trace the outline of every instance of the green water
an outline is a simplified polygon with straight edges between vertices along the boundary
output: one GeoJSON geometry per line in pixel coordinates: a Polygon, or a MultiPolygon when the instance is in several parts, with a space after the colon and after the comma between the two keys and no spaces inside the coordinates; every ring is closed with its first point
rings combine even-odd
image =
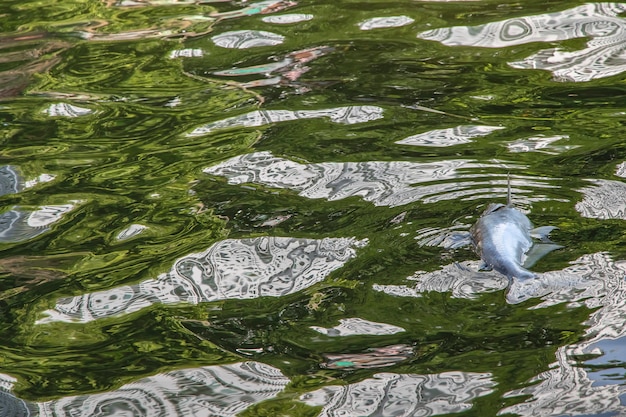
{"type": "MultiPolygon", "coordinates": [[[[73,396],[114,391],[132,382],[168,371],[255,361],[272,366],[290,380],[280,392],[239,412],[243,416],[291,416],[338,415],[298,398],[323,387],[357,384],[383,372],[400,375],[485,374],[484,392],[438,400],[463,406],[431,406],[430,413],[489,416],[534,398],[510,393],[539,383],[535,377],[554,368],[557,358],[568,357],[574,368],[591,375],[600,397],[615,400],[568,410],[573,416],[623,412],[624,380],[620,293],[624,285],[622,260],[626,255],[626,188],[602,188],[591,179],[621,183],[616,167],[626,160],[624,117],[626,110],[620,11],[609,17],[600,3],[582,34],[501,45],[451,45],[420,35],[431,29],[478,25],[563,11],[546,25],[563,34],[567,12],[586,3],[555,1],[527,2],[302,1],[292,7],[259,13],[253,8],[231,15],[248,4],[225,3],[119,6],[114,1],[3,1],[0,5],[0,165],[13,167],[23,182],[47,174],[55,178],[0,195],[1,211],[33,212],[47,206],[71,205],[48,226],[25,226],[0,236],[0,372],[16,378],[12,393],[32,406],[73,396]],[[349,256],[302,288],[276,296],[228,296],[194,302],[163,300],[80,322],[39,322],[61,299],[138,284],[168,273],[179,260],[227,240],[284,236],[302,244],[326,238],[354,238],[349,256]],[[533,272],[563,271],[586,255],[603,254],[608,263],[580,269],[580,279],[609,277],[605,291],[567,291],[560,301],[536,308],[546,298],[532,297],[520,304],[507,304],[505,288],[456,297],[450,287],[401,298],[374,288],[378,286],[413,286],[409,276],[479,259],[469,247],[453,249],[423,243],[428,230],[469,229],[490,201],[505,202],[507,173],[512,177],[516,206],[526,211],[533,224],[557,226],[551,238],[564,247],[539,260],[533,272]],[[234,185],[232,178],[202,171],[239,156],[263,151],[297,165],[279,186],[275,175],[234,185]],[[502,128],[449,146],[414,146],[394,143],[413,135],[463,125],[491,126],[502,128]],[[511,66],[550,47],[571,54],[607,38],[607,49],[568,58],[561,72],[511,66]],[[320,189],[288,185],[304,174],[331,172],[330,163],[359,163],[368,186],[344,176],[320,189]],[[285,36],[281,44],[240,49],[217,46],[211,37],[239,30],[262,30],[285,36]],[[348,317],[401,327],[398,333],[331,337],[309,327],[333,328],[348,317]],[[208,133],[192,135],[193,129],[260,110],[300,112],[288,120],[216,127],[208,133]],[[268,74],[244,68],[278,63],[296,51],[323,48],[320,55],[268,74]],[[347,106],[375,106],[380,116],[348,123],[328,115],[347,106]],[[386,16],[408,16],[414,21],[395,27],[361,30],[359,22],[386,16]],[[311,20],[273,25],[262,18],[290,13],[311,14],[311,20]],[[422,164],[423,179],[408,178],[401,191],[392,191],[412,164],[422,164]],[[568,346],[604,346],[613,356],[567,350],[568,346]],[[51,106],[63,102],[82,114],[52,114],[51,106]],[[118,234],[133,224],[146,227],[126,240],[118,234]],[[171,57],[172,50],[202,50],[202,56],[171,57]],[[242,67],[244,75],[230,78],[212,73],[242,67]],[[280,77],[275,85],[257,86],[253,82],[280,77]],[[406,189],[422,187],[425,194],[412,197],[406,189]],[[602,308],[619,312],[602,322],[602,308]]],[[[556,387],[542,389],[554,408],[537,407],[525,415],[566,415],[557,400],[574,403],[583,383],[572,383],[569,397],[556,387]]],[[[355,409],[347,415],[392,415],[381,409],[364,413],[355,409]]]]}

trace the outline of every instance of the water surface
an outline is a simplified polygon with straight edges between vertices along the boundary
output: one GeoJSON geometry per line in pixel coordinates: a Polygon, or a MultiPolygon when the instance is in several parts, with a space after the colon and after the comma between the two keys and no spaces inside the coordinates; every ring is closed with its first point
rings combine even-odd
{"type": "Polygon", "coordinates": [[[625,363],[626,151],[624,144],[626,3],[540,2],[506,3],[490,1],[274,1],[248,2],[167,0],[53,1],[7,1],[0,4],[0,247],[0,373],[0,416],[276,416],[565,415],[618,415],[626,413],[625,363]],[[505,202],[509,175],[515,204],[536,225],[558,226],[551,239],[564,247],[547,255],[533,267],[539,278],[529,283],[510,282],[496,272],[484,272],[464,236],[489,202],[505,202]]]}

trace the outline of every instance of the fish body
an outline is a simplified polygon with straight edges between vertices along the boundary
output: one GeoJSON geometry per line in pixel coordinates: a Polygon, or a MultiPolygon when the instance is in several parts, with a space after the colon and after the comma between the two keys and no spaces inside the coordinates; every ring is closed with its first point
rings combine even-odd
{"type": "Polygon", "coordinates": [[[470,231],[470,239],[483,262],[483,269],[493,269],[506,276],[511,280],[516,279],[518,283],[529,279],[536,278],[536,274],[527,269],[543,256],[552,251],[563,247],[552,243],[547,236],[555,227],[547,226],[534,228],[527,216],[512,205],[510,181],[509,178],[507,205],[491,203],[470,231]],[[543,243],[534,243],[533,237],[539,238],[543,243]]]}
{"type": "Polygon", "coordinates": [[[527,254],[533,245],[531,233],[532,229],[532,224],[526,215],[508,204],[490,204],[477,222],[470,231],[472,243],[483,261],[486,268],[491,268],[512,279],[512,278],[525,279],[534,278],[535,274],[523,266],[527,254]]]}

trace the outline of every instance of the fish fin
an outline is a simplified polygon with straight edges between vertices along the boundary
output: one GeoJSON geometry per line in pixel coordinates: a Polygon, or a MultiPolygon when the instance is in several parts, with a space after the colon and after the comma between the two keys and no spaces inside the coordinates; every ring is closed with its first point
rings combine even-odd
{"type": "Polygon", "coordinates": [[[550,238],[549,240],[548,235],[554,230],[559,228],[552,226],[541,226],[543,227],[538,227],[531,230],[530,233],[532,237],[540,240],[545,243],[551,243],[550,238]]]}
{"type": "Polygon", "coordinates": [[[482,261],[478,269],[481,271],[489,271],[493,270],[493,267],[485,262],[483,261],[482,261]]]}
{"type": "Polygon", "coordinates": [[[527,269],[532,267],[537,261],[549,253],[553,251],[564,247],[553,243],[539,243],[533,245],[526,255],[524,262],[523,267],[527,269]]]}
{"type": "Polygon", "coordinates": [[[471,236],[469,232],[463,232],[457,231],[451,233],[445,237],[443,242],[440,244],[446,249],[455,249],[470,245],[472,243],[471,236]]]}
{"type": "Polygon", "coordinates": [[[510,173],[511,172],[507,173],[507,205],[508,207],[512,207],[511,185],[510,173]]]}

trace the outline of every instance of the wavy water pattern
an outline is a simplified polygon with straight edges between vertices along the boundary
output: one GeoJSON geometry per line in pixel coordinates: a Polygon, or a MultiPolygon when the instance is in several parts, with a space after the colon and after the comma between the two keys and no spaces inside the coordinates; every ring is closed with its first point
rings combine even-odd
{"type": "Polygon", "coordinates": [[[137,311],[155,303],[188,303],[192,304],[229,299],[249,299],[267,296],[278,297],[297,292],[323,280],[326,276],[357,255],[353,247],[363,246],[365,242],[349,238],[327,238],[319,240],[281,237],[262,237],[242,240],[229,239],[216,243],[204,252],[187,255],[177,260],[169,272],[138,284],[120,287],[66,299],[59,300],[54,309],[44,312],[48,316],[38,321],[44,323],[59,321],[70,322],[88,322],[93,320],[137,311]]]}
{"type": "MultiPolygon", "coordinates": [[[[277,85],[294,86],[295,82],[304,74],[311,69],[306,64],[333,51],[335,49],[325,46],[318,46],[316,47],[294,51],[287,54],[279,61],[266,64],[216,71],[212,73],[219,76],[236,77],[255,75],[264,75],[265,79],[246,82],[240,85],[244,88],[248,88],[263,87],[271,85],[277,85]]],[[[262,113],[263,117],[270,119],[278,114],[270,110],[262,113]]],[[[296,116],[300,117],[308,112],[297,112],[296,116]]],[[[341,111],[344,109],[335,109],[341,111]]]]}
{"type": "MultiPolygon", "coordinates": [[[[612,382],[609,375],[608,380],[590,375],[583,364],[577,363],[579,355],[603,355],[604,342],[617,340],[626,336],[626,325],[623,319],[626,312],[626,261],[614,262],[606,252],[582,256],[565,269],[537,274],[538,278],[525,285],[514,280],[507,296],[513,302],[525,301],[531,298],[541,298],[541,302],[531,308],[536,309],[566,303],[572,307],[583,305],[594,311],[587,322],[587,337],[584,342],[559,347],[556,353],[556,362],[550,365],[550,370],[541,373],[528,382],[528,386],[508,392],[505,397],[531,396],[526,401],[504,408],[499,414],[514,414],[522,416],[602,415],[626,412],[626,408],[619,399],[626,393],[624,385],[612,382]]],[[[444,267],[442,271],[415,274],[419,282],[414,286],[375,286],[375,289],[395,296],[418,296],[425,291],[452,292],[453,297],[472,298],[481,293],[505,288],[508,280],[500,274],[472,272],[467,270],[476,264],[463,266],[453,265],[444,267]],[[469,289],[465,291],[456,291],[460,288],[469,289]]],[[[604,363],[601,356],[595,362],[604,363]]]]}
{"type": "Polygon", "coordinates": [[[86,116],[94,112],[91,109],[77,106],[71,104],[63,103],[55,103],[57,104],[52,104],[41,112],[45,113],[52,117],[67,117],[72,118],[77,117],[86,116]]]}
{"type": "Polygon", "coordinates": [[[619,181],[598,179],[596,180],[590,180],[594,185],[579,190],[584,196],[583,200],[575,204],[576,210],[584,217],[600,219],[626,219],[626,199],[623,198],[626,193],[626,184],[619,181]]]}
{"type": "Polygon", "coordinates": [[[290,14],[286,14],[271,16],[266,16],[261,19],[264,22],[274,24],[290,24],[302,22],[312,20],[315,16],[311,14],[292,13],[290,14]]]}
{"type": "Polygon", "coordinates": [[[393,296],[410,297],[419,297],[424,293],[434,291],[434,292],[451,293],[452,297],[471,299],[477,298],[479,294],[507,289],[508,279],[504,276],[496,272],[479,271],[480,261],[468,261],[444,266],[441,270],[430,272],[419,271],[406,279],[413,282],[409,285],[386,285],[374,284],[373,289],[393,296]]]}
{"type": "Polygon", "coordinates": [[[289,8],[298,4],[297,2],[286,0],[267,0],[249,4],[241,9],[233,11],[213,13],[211,16],[220,20],[230,19],[256,15],[259,14],[266,14],[278,12],[289,8]]]}
{"type": "Polygon", "coordinates": [[[18,167],[9,165],[4,166],[0,166],[0,196],[10,194],[14,194],[36,186],[37,185],[47,183],[52,181],[57,177],[50,174],[44,173],[27,181],[20,173],[20,169],[18,167]]]}
{"type": "Polygon", "coordinates": [[[29,417],[36,414],[36,407],[16,397],[12,393],[12,391],[17,379],[9,375],[4,374],[0,374],[0,417],[29,417]]]}
{"type": "Polygon", "coordinates": [[[337,2],[196,0],[0,1],[0,199],[0,363],[0,416],[291,416],[514,415],[626,415],[625,240],[626,150],[622,138],[626,108],[624,74],[626,3],[449,1],[337,2]],[[509,173],[513,201],[537,223],[559,226],[553,240],[564,247],[537,263],[537,279],[521,281],[481,270],[467,233],[488,203],[505,203],[509,173]]]}
{"type": "Polygon", "coordinates": [[[281,35],[266,31],[250,30],[240,30],[227,32],[212,37],[211,39],[215,45],[225,48],[234,49],[244,49],[261,47],[278,45],[284,43],[285,37],[281,35]]]}
{"type": "Polygon", "coordinates": [[[626,50],[624,43],[626,36],[626,20],[617,16],[626,10],[626,3],[590,3],[559,12],[511,19],[472,27],[460,26],[430,30],[417,35],[422,39],[438,41],[446,45],[453,46],[459,45],[496,48],[502,48],[536,42],[552,42],[578,38],[592,38],[587,43],[585,49],[571,52],[557,48],[545,49],[520,61],[508,63],[514,68],[525,69],[542,69],[551,71],[556,81],[566,81],[583,82],[619,74],[626,70],[626,65],[621,58],[626,50]]]}
{"type": "Polygon", "coordinates": [[[327,361],[319,365],[323,368],[332,369],[370,369],[388,367],[408,360],[414,353],[414,347],[404,344],[386,346],[366,349],[366,352],[352,353],[328,353],[323,355],[327,361]]]}
{"type": "Polygon", "coordinates": [[[32,211],[26,211],[17,207],[0,214],[0,242],[13,243],[28,240],[40,235],[50,230],[50,226],[58,221],[67,213],[75,208],[80,202],[77,201],[70,204],[43,206],[36,210],[32,211]]]}
{"type": "MultiPolygon", "coordinates": [[[[235,416],[256,403],[276,397],[290,381],[276,368],[257,362],[242,362],[230,365],[204,367],[178,370],[152,376],[130,383],[110,392],[69,397],[38,403],[28,403],[10,394],[11,385],[0,391],[0,417],[25,417],[29,416],[50,417],[138,416],[156,416],[180,417],[192,415],[235,416]]],[[[10,383],[16,381],[12,378],[5,380],[10,383]]]]}
{"type": "Polygon", "coordinates": [[[471,401],[479,397],[487,395],[493,391],[494,383],[490,373],[445,372],[440,374],[430,374],[426,375],[410,374],[378,373],[371,378],[346,386],[328,386],[300,397],[301,401],[313,406],[324,406],[318,417],[363,416],[392,416],[413,417],[439,415],[467,411],[472,407],[471,401]]]}
{"type": "Polygon", "coordinates": [[[310,326],[310,328],[318,332],[332,337],[343,336],[366,335],[390,335],[406,331],[400,327],[384,323],[373,322],[359,318],[346,318],[344,319],[340,319],[340,324],[330,328],[325,328],[317,326],[310,326]]]}
{"type": "Polygon", "coordinates": [[[541,136],[531,137],[524,139],[520,139],[510,143],[507,146],[510,152],[516,153],[521,152],[539,152],[549,154],[557,154],[577,147],[578,146],[564,145],[553,145],[553,143],[564,139],[569,139],[569,136],[565,135],[559,135],[555,136],[541,136]]]}
{"type": "MultiPolygon", "coordinates": [[[[361,162],[302,164],[274,156],[267,151],[235,157],[203,171],[209,174],[226,177],[230,184],[254,183],[274,188],[282,188],[297,191],[300,196],[313,199],[322,198],[332,201],[357,196],[378,206],[398,206],[421,200],[427,204],[452,199],[469,199],[481,197],[493,196],[497,188],[477,188],[478,186],[502,184],[502,195],[505,195],[506,180],[481,181],[472,180],[478,174],[464,174],[467,172],[498,167],[509,168],[516,167],[511,165],[477,163],[471,160],[450,160],[428,163],[419,163],[399,161],[387,162],[379,161],[361,162]],[[456,182],[443,182],[456,179],[456,182]]],[[[538,187],[551,187],[539,181],[527,181],[524,185],[538,187]]],[[[541,194],[527,199],[535,201],[542,199],[541,194]]]]}
{"type": "Polygon", "coordinates": [[[530,280],[520,281],[513,279],[510,285],[508,279],[503,275],[494,271],[479,271],[480,261],[468,261],[446,265],[439,270],[430,272],[419,271],[406,279],[415,283],[403,285],[374,285],[374,289],[394,296],[413,297],[420,297],[423,293],[431,291],[449,293],[456,298],[472,299],[483,293],[508,289],[507,301],[513,305],[534,298],[542,298],[542,303],[537,307],[545,307],[561,303],[581,300],[588,298],[587,306],[594,306],[592,299],[604,296],[604,292],[619,275],[622,267],[620,262],[617,267],[608,261],[606,254],[595,254],[584,256],[572,262],[573,265],[562,270],[536,273],[537,278],[530,280]],[[601,278],[594,276],[599,274],[601,278]]]}
{"type": "Polygon", "coordinates": [[[272,398],[279,394],[290,381],[276,368],[257,362],[244,362],[231,365],[205,367],[173,371],[145,378],[123,386],[117,390],[105,393],[64,398],[38,404],[41,417],[86,417],[116,414],[120,412],[135,416],[181,416],[195,415],[200,411],[202,415],[225,416],[235,416],[255,403],[272,398]]]}
{"type": "Polygon", "coordinates": [[[302,119],[308,119],[328,117],[331,122],[343,124],[357,124],[379,119],[383,118],[383,109],[376,106],[349,106],[320,110],[300,111],[278,110],[268,110],[251,112],[246,114],[225,119],[204,125],[193,130],[186,135],[190,137],[206,135],[216,130],[237,127],[258,127],[273,123],[297,120],[302,119]]]}
{"type": "Polygon", "coordinates": [[[370,30],[383,28],[387,28],[400,27],[408,25],[414,22],[415,20],[407,16],[400,16],[378,17],[368,19],[364,21],[359,23],[359,28],[362,30],[370,30]]]}
{"type": "Polygon", "coordinates": [[[137,236],[147,229],[147,226],[139,224],[132,224],[121,231],[117,234],[116,239],[120,241],[127,240],[137,236]]]}
{"type": "Polygon", "coordinates": [[[0,195],[13,194],[18,192],[25,188],[22,180],[17,171],[16,167],[7,165],[5,166],[0,166],[0,195]]]}
{"type": "Polygon", "coordinates": [[[171,51],[169,57],[172,59],[179,58],[183,58],[200,57],[204,56],[204,52],[202,49],[196,48],[187,48],[183,49],[179,49],[171,51]]]}
{"type": "Polygon", "coordinates": [[[452,128],[439,129],[415,135],[410,136],[402,140],[395,142],[397,144],[417,146],[442,147],[452,146],[467,143],[471,143],[473,138],[485,136],[496,130],[504,129],[504,127],[477,125],[463,125],[452,128]]]}
{"type": "Polygon", "coordinates": [[[626,261],[613,261],[609,255],[604,253],[583,256],[561,272],[546,273],[546,284],[559,288],[541,298],[545,300],[534,308],[546,307],[559,303],[568,303],[573,306],[582,304],[594,311],[587,322],[587,338],[584,342],[561,347],[556,352],[556,361],[549,370],[538,375],[530,386],[507,393],[508,397],[532,395],[530,400],[503,409],[501,413],[512,413],[524,416],[557,416],[570,414],[572,410],[576,410],[576,415],[622,414],[626,413],[626,407],[620,399],[626,392],[626,387],[622,384],[608,384],[603,380],[595,381],[582,364],[575,362],[581,354],[603,354],[597,347],[603,345],[602,341],[614,341],[626,336],[626,324],[623,319],[626,314],[626,283],[623,278],[626,273],[626,261]]]}

